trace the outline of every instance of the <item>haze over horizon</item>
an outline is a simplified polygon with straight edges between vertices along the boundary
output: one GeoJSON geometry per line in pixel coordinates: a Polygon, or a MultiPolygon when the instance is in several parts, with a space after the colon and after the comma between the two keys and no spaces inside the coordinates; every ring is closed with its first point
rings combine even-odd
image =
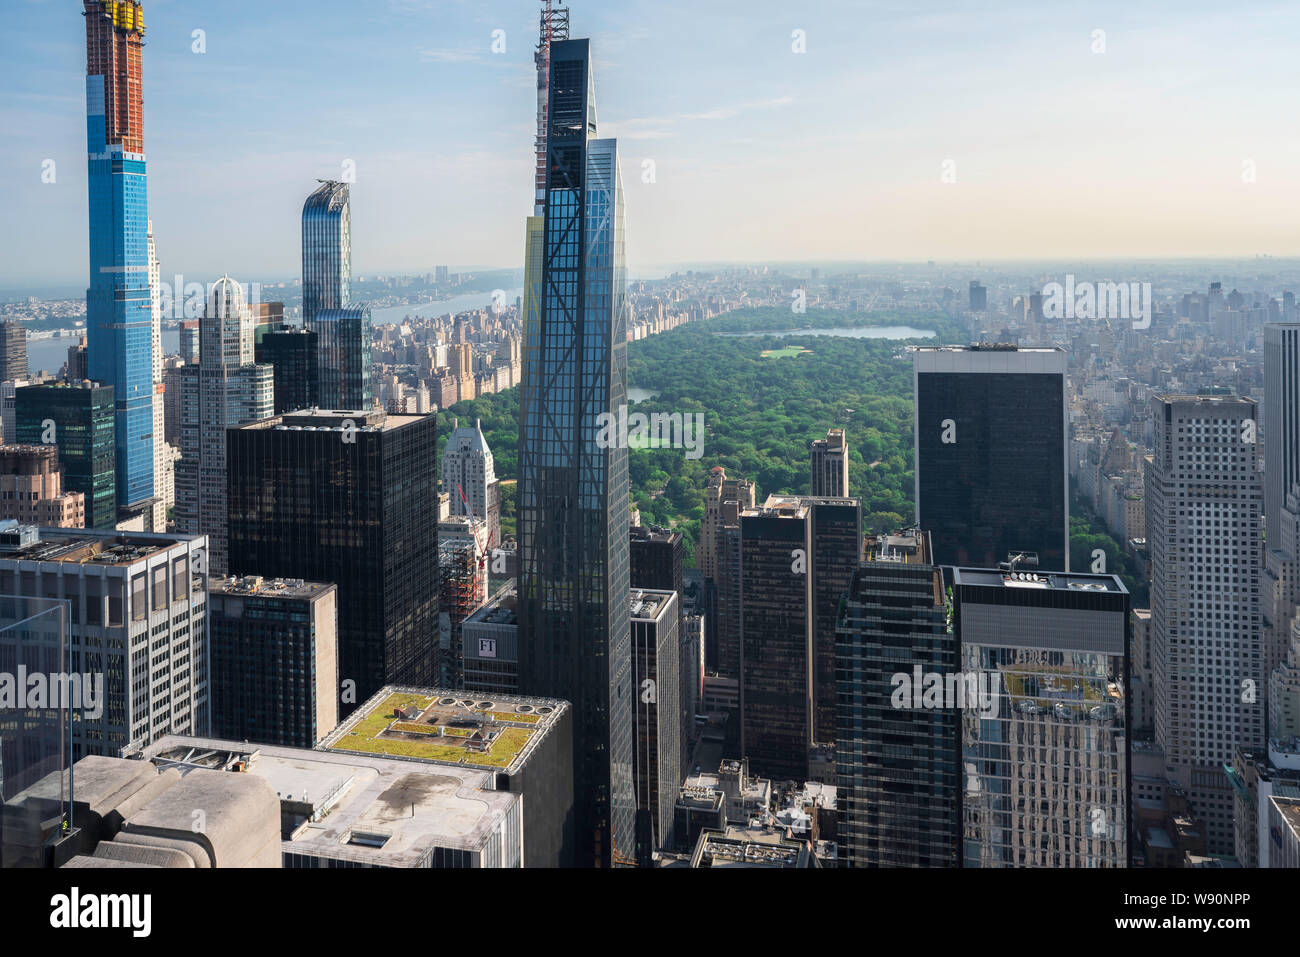
{"type": "MultiPolygon", "coordinates": [[[[977,14],[950,2],[920,15],[907,4],[829,0],[807,10],[756,0],[742,20],[676,0],[645,8],[572,0],[573,37],[590,37],[601,81],[597,102],[600,135],[619,137],[628,206],[628,260],[634,274],[670,264],[744,262],[965,262],[1283,257],[1300,255],[1293,222],[1300,205],[1297,134],[1287,126],[1289,46],[1300,12],[1284,3],[1266,5],[1272,28],[1265,37],[1232,11],[1202,4],[1096,5],[1084,15],[1017,3],[977,14]],[[793,53],[795,30],[804,31],[806,53],[793,53]]],[[[303,7],[231,1],[218,10],[176,0],[146,4],[144,141],[149,163],[149,205],[164,275],[298,276],[300,206],[318,178],[341,178],[344,161],[353,160],[354,267],[358,274],[426,271],[439,262],[521,266],[534,130],[536,3],[489,0],[479,4],[389,0],[364,10],[332,0],[303,7]],[[504,31],[505,53],[491,52],[496,30],[504,31]],[[200,29],[206,53],[192,52],[200,29]]],[[[0,286],[84,283],[86,264],[85,36],[76,4],[23,0],[9,12],[0,117],[10,132],[0,147],[0,174],[11,187],[6,218],[23,226],[1,238],[0,286]],[[41,182],[45,161],[53,159],[56,182],[41,182]]]]}

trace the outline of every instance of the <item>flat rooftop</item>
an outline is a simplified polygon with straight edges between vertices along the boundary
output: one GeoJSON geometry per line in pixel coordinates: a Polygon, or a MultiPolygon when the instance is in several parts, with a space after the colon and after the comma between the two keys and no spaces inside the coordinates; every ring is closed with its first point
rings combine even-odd
{"type": "Polygon", "coordinates": [[[430,417],[426,415],[405,415],[391,414],[369,410],[338,410],[306,409],[238,426],[240,430],[315,431],[344,431],[346,421],[351,423],[356,432],[383,432],[392,431],[430,417]]]}
{"type": "Polygon", "coordinates": [[[245,577],[214,578],[210,580],[209,588],[212,595],[285,598],[309,600],[327,592],[336,586],[332,583],[311,582],[300,579],[266,579],[259,576],[243,576],[245,577]]]}
{"type": "Polygon", "coordinates": [[[1292,832],[1300,839],[1300,799],[1284,797],[1274,795],[1269,799],[1277,807],[1280,814],[1292,832]]]}
{"type": "Polygon", "coordinates": [[[864,559],[869,562],[897,563],[915,565],[930,564],[926,546],[927,539],[923,533],[916,529],[909,529],[890,534],[885,534],[866,538],[864,559]]]}
{"type": "Polygon", "coordinates": [[[465,621],[480,624],[493,624],[512,625],[517,624],[517,583],[511,578],[510,583],[500,589],[489,602],[472,613],[465,621]]]}
{"type": "Polygon", "coordinates": [[[462,691],[389,686],[376,693],[317,746],[322,750],[394,757],[464,768],[513,773],[522,767],[532,750],[569,706],[565,701],[504,695],[485,695],[462,691]]]}
{"type": "Polygon", "coordinates": [[[787,839],[780,833],[769,828],[728,825],[724,831],[702,830],[692,862],[693,867],[798,868],[809,866],[809,850],[805,844],[787,839]]]}
{"type": "Polygon", "coordinates": [[[282,801],[282,852],[343,859],[385,867],[413,867],[423,864],[434,847],[478,850],[489,840],[521,796],[493,789],[489,772],[411,762],[384,757],[250,744],[181,736],[166,736],[146,750],[145,757],[161,768],[174,767],[184,774],[196,768],[246,773],[266,780],[282,801]]]}
{"type": "Polygon", "coordinates": [[[0,559],[81,564],[90,563],[112,565],[132,564],[162,553],[175,546],[197,540],[200,536],[184,536],[58,528],[38,528],[39,539],[31,544],[8,550],[0,550],[0,559]]]}
{"type": "Polygon", "coordinates": [[[998,569],[955,568],[953,574],[953,584],[1063,591],[1127,593],[1124,586],[1117,576],[1032,570],[1005,571],[998,569]]]}
{"type": "Polygon", "coordinates": [[[632,620],[655,621],[661,617],[674,596],[675,592],[654,590],[632,589],[630,596],[630,616],[632,620]]]}

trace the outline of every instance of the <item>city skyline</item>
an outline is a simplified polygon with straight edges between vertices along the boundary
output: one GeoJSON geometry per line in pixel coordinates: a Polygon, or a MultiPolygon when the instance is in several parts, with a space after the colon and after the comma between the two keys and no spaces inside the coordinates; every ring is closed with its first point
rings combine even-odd
{"type": "MultiPolygon", "coordinates": [[[[802,12],[760,2],[743,22],[671,4],[646,13],[572,4],[574,34],[592,36],[597,68],[610,75],[606,129],[628,146],[629,214],[638,227],[628,249],[633,270],[686,262],[801,259],[893,260],[1293,255],[1300,252],[1285,223],[1300,194],[1287,167],[1293,138],[1277,123],[1285,81],[1268,52],[1295,13],[1272,4],[1277,30],[1248,40],[1230,13],[1180,8],[1133,13],[1111,3],[1067,17],[1017,4],[978,14],[908,14],[902,6],[830,2],[802,12]],[[1231,116],[1230,132],[1204,143],[1207,118],[1231,116]],[[810,156],[818,157],[819,176],[802,175],[810,156]],[[654,161],[654,183],[643,182],[645,160],[654,161]],[[918,78],[899,92],[896,75],[918,78]],[[1174,148],[1195,136],[1198,150],[1174,148]]],[[[235,3],[221,17],[177,4],[149,8],[144,74],[153,215],[164,273],[295,275],[294,197],[317,178],[340,178],[354,162],[359,272],[421,270],[438,260],[518,266],[517,215],[526,210],[535,77],[536,9],[530,4],[435,4],[392,1],[365,18],[311,17],[235,3]],[[352,79],[322,80],[318,63],[359,40],[392,52],[352,79]]],[[[9,36],[26,40],[5,64],[8,104],[0,110],[16,137],[0,148],[0,173],[15,186],[14,215],[30,225],[21,243],[7,238],[0,284],[73,281],[77,271],[65,252],[85,231],[77,41],[65,7],[29,2],[13,12],[9,36]],[[41,182],[53,160],[54,182],[41,182]]]]}

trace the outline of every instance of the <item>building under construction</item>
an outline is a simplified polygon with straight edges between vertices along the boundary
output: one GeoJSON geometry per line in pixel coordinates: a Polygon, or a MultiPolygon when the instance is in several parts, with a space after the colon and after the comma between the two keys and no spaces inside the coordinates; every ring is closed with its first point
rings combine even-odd
{"type": "Polygon", "coordinates": [[[440,593],[439,616],[439,636],[441,687],[458,690],[463,689],[462,658],[462,624],[483,603],[486,592],[486,576],[480,551],[473,540],[440,540],[438,549],[440,593]]]}

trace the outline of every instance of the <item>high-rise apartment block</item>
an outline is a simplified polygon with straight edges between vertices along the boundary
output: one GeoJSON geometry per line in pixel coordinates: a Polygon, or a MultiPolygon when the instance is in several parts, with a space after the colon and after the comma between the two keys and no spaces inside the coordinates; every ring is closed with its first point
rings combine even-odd
{"type": "MultiPolygon", "coordinates": [[[[932,688],[940,706],[959,709],[961,728],[962,863],[968,867],[1127,867],[1129,863],[1130,759],[1127,695],[1130,597],[1117,577],[1019,570],[1008,562],[1000,569],[954,569],[952,582],[954,625],[960,649],[958,671],[932,688]]],[[[925,708],[927,689],[912,686],[914,704],[925,708]]]]}
{"type": "Polygon", "coordinates": [[[336,583],[338,590],[340,713],[345,714],[390,680],[430,684],[438,672],[437,622],[438,618],[436,431],[434,416],[392,416],[379,413],[313,411],[261,420],[228,430],[229,565],[233,573],[336,583]]]}
{"type": "Polygon", "coordinates": [[[947,566],[994,567],[1016,554],[1036,554],[1039,568],[1068,569],[1069,506],[1066,379],[1067,355],[1060,349],[1030,349],[999,345],[979,345],[967,347],[924,347],[914,351],[916,524],[931,533],[934,562],[947,566]]]}
{"type": "Polygon", "coordinates": [[[154,454],[153,441],[152,297],[149,282],[147,176],[142,127],[142,54],[145,28],[139,0],[84,0],[87,62],[86,96],[87,110],[90,280],[86,298],[89,378],[113,387],[115,404],[116,488],[118,506],[131,514],[147,508],[152,516],[154,454]]]}
{"type": "Polygon", "coordinates": [[[22,323],[14,321],[2,321],[0,325],[0,380],[14,381],[27,379],[28,373],[26,338],[26,330],[22,323]]]}
{"type": "Polygon", "coordinates": [[[15,520],[22,524],[50,527],[85,528],[85,496],[82,492],[64,491],[57,447],[46,445],[0,445],[0,520],[15,520]]]}
{"type": "Polygon", "coordinates": [[[480,421],[476,421],[473,427],[460,427],[457,419],[444,451],[442,463],[442,488],[449,496],[450,515],[472,515],[486,525],[487,543],[494,545],[500,544],[500,484],[495,474],[493,454],[482,433],[480,421]]]}
{"type": "Polygon", "coordinates": [[[254,364],[253,320],[239,284],[224,276],[209,291],[205,314],[200,323],[201,340],[200,363],[181,369],[181,457],[176,470],[175,524],[179,531],[191,534],[206,533],[210,542],[210,572],[217,577],[227,573],[227,428],[271,417],[273,408],[273,371],[270,366],[254,364]]]}
{"type": "Polygon", "coordinates": [[[928,537],[922,530],[911,529],[869,540],[863,562],[854,572],[839,614],[835,661],[837,697],[835,740],[839,859],[847,867],[956,867],[960,859],[959,712],[953,707],[916,707],[910,695],[896,700],[901,677],[914,682],[917,675],[949,675],[958,672],[958,645],[949,625],[942,570],[930,559],[928,537]]]}
{"type": "Polygon", "coordinates": [[[1152,400],[1154,447],[1146,468],[1147,542],[1151,563],[1151,627],[1155,701],[1155,735],[1167,758],[1169,775],[1184,788],[1195,812],[1206,821],[1210,853],[1233,853],[1232,793],[1224,771],[1236,749],[1259,750],[1264,744],[1265,691],[1269,675],[1264,672],[1261,624],[1261,542],[1263,487],[1258,467],[1257,408],[1254,400],[1225,396],[1157,395],[1152,400]]]}
{"type": "Polygon", "coordinates": [[[826,438],[813,441],[810,452],[811,468],[810,494],[815,497],[844,498],[849,497],[849,462],[847,441],[844,429],[832,429],[827,432],[826,438]]]}
{"type": "Polygon", "coordinates": [[[574,776],[578,863],[607,865],[634,861],[635,796],[632,781],[634,723],[628,593],[628,450],[597,441],[603,415],[616,415],[627,399],[627,314],[623,195],[616,141],[596,138],[596,110],[588,40],[567,40],[551,44],[548,101],[548,152],[542,297],[537,320],[526,329],[520,408],[518,515],[521,567],[519,585],[519,672],[522,691],[572,701],[574,712],[574,776]]]}

